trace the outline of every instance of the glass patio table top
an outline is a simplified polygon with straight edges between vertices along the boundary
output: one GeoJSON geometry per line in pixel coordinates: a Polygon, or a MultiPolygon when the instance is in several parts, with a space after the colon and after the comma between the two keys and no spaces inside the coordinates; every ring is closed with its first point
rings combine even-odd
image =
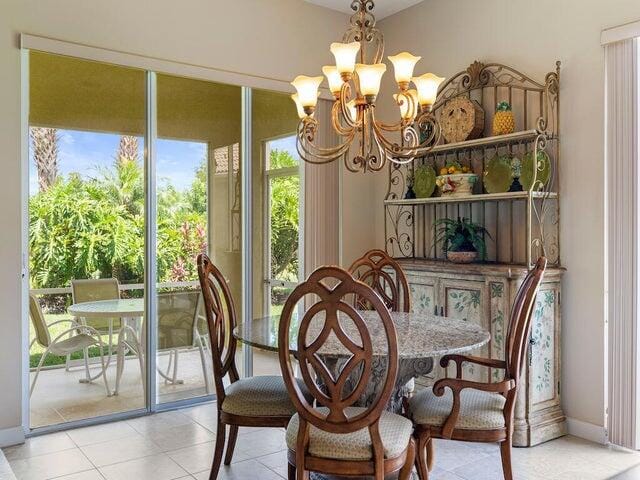
{"type": "Polygon", "coordinates": [[[92,301],[74,304],[68,307],[68,312],[72,315],[77,317],[92,318],[132,317],[140,317],[144,315],[144,298],[133,298],[131,299],[119,299],[92,301]]]}

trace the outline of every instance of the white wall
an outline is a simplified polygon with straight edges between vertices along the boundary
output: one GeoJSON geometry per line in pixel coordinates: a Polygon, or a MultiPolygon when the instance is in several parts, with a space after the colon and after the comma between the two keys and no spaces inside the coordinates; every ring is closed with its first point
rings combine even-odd
{"type": "Polygon", "coordinates": [[[0,324],[0,442],[16,432],[15,427],[21,425],[21,375],[18,360],[21,356],[20,255],[21,231],[20,98],[20,58],[17,36],[22,32],[114,50],[288,81],[299,73],[319,74],[320,66],[331,61],[328,45],[341,37],[347,16],[296,0],[237,0],[233,2],[222,0],[156,0],[152,2],[124,0],[96,1],[68,0],[62,3],[48,0],[0,0],[0,140],[0,162],[2,174],[0,197],[0,324]]]}
{"type": "MultiPolygon", "coordinates": [[[[640,3],[636,0],[535,0],[428,0],[379,23],[386,40],[386,54],[393,54],[406,49],[422,57],[417,72],[432,71],[448,77],[465,68],[474,60],[505,63],[539,79],[555,68],[556,59],[562,60],[560,125],[561,137],[561,225],[562,261],[567,270],[563,289],[563,404],[566,416],[601,428],[604,424],[605,394],[604,287],[604,201],[603,188],[604,166],[604,102],[603,51],[600,45],[600,32],[604,28],[640,19],[640,3]]],[[[384,219],[380,202],[387,188],[384,176],[378,174],[375,218],[377,244],[384,245],[384,219]]],[[[391,88],[392,75],[387,74],[387,88],[391,88]]]]}

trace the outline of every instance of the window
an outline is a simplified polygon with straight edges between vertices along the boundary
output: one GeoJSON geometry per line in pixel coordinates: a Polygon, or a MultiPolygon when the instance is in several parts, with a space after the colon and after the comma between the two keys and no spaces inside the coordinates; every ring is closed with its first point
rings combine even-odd
{"type": "Polygon", "coordinates": [[[296,139],[294,134],[264,142],[264,156],[265,172],[264,176],[265,242],[265,314],[270,315],[279,315],[288,296],[303,276],[303,258],[301,237],[303,228],[301,167],[295,144],[296,139]]]}

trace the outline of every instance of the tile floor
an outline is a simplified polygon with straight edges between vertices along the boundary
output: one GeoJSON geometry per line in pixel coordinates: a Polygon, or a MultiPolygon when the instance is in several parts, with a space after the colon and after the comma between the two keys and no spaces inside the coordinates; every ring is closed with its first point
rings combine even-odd
{"type": "MultiPolygon", "coordinates": [[[[177,411],[159,413],[153,416],[36,437],[28,440],[24,445],[7,448],[4,452],[17,480],[42,480],[54,478],[68,480],[146,480],[195,479],[206,480],[213,454],[216,424],[215,405],[208,404],[177,411]]],[[[568,436],[533,448],[513,450],[515,479],[596,480],[614,478],[624,472],[620,479],[628,480],[640,477],[640,454],[611,449],[568,436]]],[[[227,480],[281,480],[286,477],[286,448],[283,429],[241,429],[232,465],[221,470],[220,478],[227,480]]],[[[441,441],[436,444],[436,467],[430,476],[431,480],[485,480],[502,479],[498,446],[491,444],[469,444],[441,441]]],[[[0,461],[0,480],[14,480],[12,474],[2,469],[0,461]]]]}

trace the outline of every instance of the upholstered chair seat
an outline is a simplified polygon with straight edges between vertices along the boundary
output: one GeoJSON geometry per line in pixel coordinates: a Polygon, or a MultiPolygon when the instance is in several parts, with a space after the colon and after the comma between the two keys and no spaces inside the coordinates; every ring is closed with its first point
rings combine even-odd
{"type": "MultiPolygon", "coordinates": [[[[460,391],[460,413],[456,425],[456,429],[463,430],[493,430],[505,428],[504,410],[506,399],[501,394],[477,390],[470,388],[460,391]]],[[[436,396],[430,388],[420,392],[410,399],[408,407],[408,415],[416,424],[434,426],[443,426],[451,413],[453,406],[453,396],[450,389],[446,389],[442,396],[436,396]]]]}
{"type": "MultiPolygon", "coordinates": [[[[234,415],[252,417],[292,416],[297,412],[290,398],[282,376],[257,376],[241,379],[233,383],[226,388],[226,395],[222,405],[222,411],[234,415]]],[[[312,402],[312,398],[302,380],[298,380],[298,384],[308,399],[312,402]]]]}
{"type": "MultiPolygon", "coordinates": [[[[344,434],[333,433],[311,426],[309,434],[309,454],[315,457],[337,460],[365,461],[373,459],[373,451],[370,433],[367,428],[344,434]]],[[[402,416],[389,412],[383,411],[380,418],[379,429],[386,459],[396,458],[404,452],[411,438],[413,427],[412,422],[402,416]]],[[[286,436],[287,445],[290,450],[295,451],[299,424],[299,418],[297,414],[292,417],[287,429],[286,436]]],[[[362,413],[366,409],[355,407],[350,407],[344,410],[347,417],[352,417],[362,413]]],[[[328,409],[323,407],[316,409],[325,415],[328,413],[328,409]]]]}

